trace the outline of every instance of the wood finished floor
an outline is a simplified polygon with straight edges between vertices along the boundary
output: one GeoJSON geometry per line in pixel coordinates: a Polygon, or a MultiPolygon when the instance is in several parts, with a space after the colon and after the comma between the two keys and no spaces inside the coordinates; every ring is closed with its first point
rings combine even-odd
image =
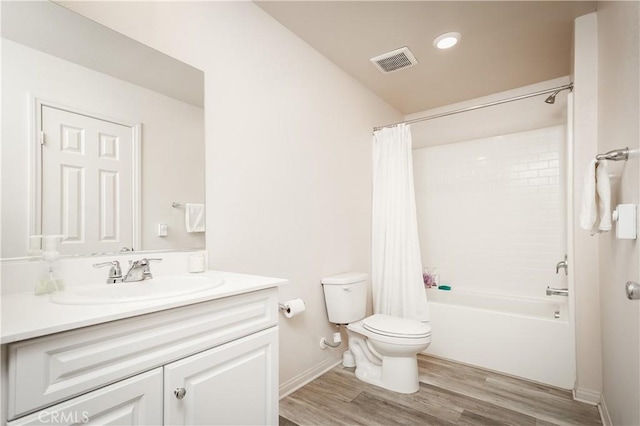
{"type": "Polygon", "coordinates": [[[567,425],[601,425],[600,416],[596,407],[574,401],[570,392],[435,358],[420,355],[418,359],[420,371],[420,388],[418,392],[410,395],[397,394],[363,382],[355,377],[353,368],[345,368],[338,366],[280,401],[280,426],[335,425],[504,425],[530,426],[567,425]]]}

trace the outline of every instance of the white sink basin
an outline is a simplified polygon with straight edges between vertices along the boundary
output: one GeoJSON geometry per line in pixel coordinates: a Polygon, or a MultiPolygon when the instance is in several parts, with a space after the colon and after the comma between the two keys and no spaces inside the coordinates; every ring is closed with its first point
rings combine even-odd
{"type": "Polygon", "coordinates": [[[110,284],[100,284],[79,286],[60,293],[55,293],[50,296],[50,301],[59,304],[109,304],[145,301],[175,297],[210,290],[220,286],[225,282],[222,278],[207,276],[178,275],[174,276],[165,276],[137,282],[133,282],[110,284]]]}

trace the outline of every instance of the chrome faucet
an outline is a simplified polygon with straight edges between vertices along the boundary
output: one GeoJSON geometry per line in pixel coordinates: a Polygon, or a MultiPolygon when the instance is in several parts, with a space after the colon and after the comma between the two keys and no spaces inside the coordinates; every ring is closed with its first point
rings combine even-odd
{"type": "Polygon", "coordinates": [[[98,268],[103,267],[110,266],[109,273],[106,283],[108,284],[119,283],[123,281],[122,273],[120,263],[116,260],[112,261],[93,264],[93,267],[98,268]]]}
{"type": "Polygon", "coordinates": [[[153,278],[152,274],[150,270],[150,262],[155,261],[162,261],[162,258],[145,258],[135,261],[129,261],[130,266],[128,271],[122,280],[124,282],[133,282],[140,281],[153,278]]]}
{"type": "Polygon", "coordinates": [[[565,275],[568,275],[568,256],[565,254],[564,260],[557,263],[556,266],[556,274],[558,274],[560,269],[564,269],[565,275]]]}

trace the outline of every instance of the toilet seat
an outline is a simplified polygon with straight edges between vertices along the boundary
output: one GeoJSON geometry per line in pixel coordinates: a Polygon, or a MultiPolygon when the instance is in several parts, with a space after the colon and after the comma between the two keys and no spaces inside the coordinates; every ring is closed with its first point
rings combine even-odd
{"type": "Polygon", "coordinates": [[[362,327],[373,334],[394,338],[411,339],[423,339],[431,335],[431,327],[419,321],[410,319],[381,314],[376,314],[362,320],[362,327]]]}

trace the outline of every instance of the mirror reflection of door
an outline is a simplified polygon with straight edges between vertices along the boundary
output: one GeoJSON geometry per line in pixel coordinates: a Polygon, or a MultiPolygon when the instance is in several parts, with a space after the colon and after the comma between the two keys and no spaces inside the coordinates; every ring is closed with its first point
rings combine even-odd
{"type": "Polygon", "coordinates": [[[82,254],[120,251],[124,247],[133,247],[134,208],[133,197],[134,164],[133,159],[133,128],[128,126],[48,106],[42,104],[41,117],[41,130],[44,136],[41,140],[42,188],[42,200],[41,229],[44,235],[64,234],[60,251],[64,254],[82,254]]]}

